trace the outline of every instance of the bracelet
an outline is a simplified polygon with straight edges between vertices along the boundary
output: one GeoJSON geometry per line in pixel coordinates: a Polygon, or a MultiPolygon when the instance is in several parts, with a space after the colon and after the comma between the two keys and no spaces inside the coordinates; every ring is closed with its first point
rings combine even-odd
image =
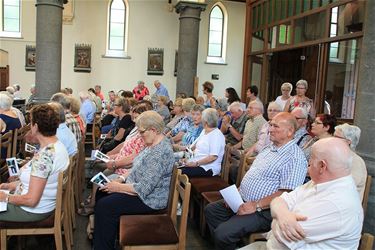
{"type": "Polygon", "coordinates": [[[126,178],[120,175],[119,178],[122,179],[123,182],[127,181],[126,180],[126,178]]]}

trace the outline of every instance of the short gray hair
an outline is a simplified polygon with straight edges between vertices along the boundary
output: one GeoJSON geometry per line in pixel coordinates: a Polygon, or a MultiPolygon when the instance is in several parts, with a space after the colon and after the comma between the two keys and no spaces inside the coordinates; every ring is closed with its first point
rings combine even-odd
{"type": "Polygon", "coordinates": [[[274,101],[273,101],[269,103],[267,109],[273,108],[278,110],[280,112],[282,111],[282,107],[277,103],[274,101]]]}
{"type": "Polygon", "coordinates": [[[194,99],[192,98],[186,98],[182,100],[182,110],[186,112],[190,112],[193,106],[196,104],[194,99]]]}
{"type": "Polygon", "coordinates": [[[217,100],[216,107],[218,110],[223,111],[224,111],[224,112],[228,110],[228,106],[229,106],[228,102],[226,98],[218,98],[217,100]]]}
{"type": "Polygon", "coordinates": [[[63,93],[57,93],[53,95],[50,100],[54,102],[56,102],[62,105],[65,110],[71,109],[70,108],[70,99],[66,97],[69,97],[63,93]]]}
{"type": "Polygon", "coordinates": [[[138,128],[139,129],[144,129],[146,130],[152,128],[156,129],[157,132],[160,133],[164,130],[164,126],[165,126],[163,118],[155,111],[151,110],[141,113],[137,118],[136,121],[136,125],[138,128]]]}
{"type": "Polygon", "coordinates": [[[258,107],[262,115],[264,112],[264,108],[263,103],[259,102],[261,101],[255,100],[253,102],[252,100],[249,104],[250,107],[250,104],[255,104],[256,106],[257,107],[258,107]]]}
{"type": "Polygon", "coordinates": [[[293,113],[297,111],[301,111],[302,112],[302,116],[301,118],[307,119],[308,117],[308,113],[306,109],[301,107],[297,107],[295,108],[294,108],[292,112],[293,112],[293,113]]]}
{"type": "Polygon", "coordinates": [[[218,125],[219,116],[217,110],[212,108],[206,108],[202,113],[202,124],[207,123],[208,127],[212,128],[216,128],[218,125]]]}
{"type": "Polygon", "coordinates": [[[234,109],[237,110],[244,111],[241,104],[239,103],[241,102],[236,102],[238,101],[234,102],[231,104],[230,104],[228,109],[230,110],[234,109]]]}
{"type": "Polygon", "coordinates": [[[7,94],[1,93],[0,94],[0,109],[6,110],[6,111],[10,110],[12,104],[12,100],[7,94]]]}
{"type": "Polygon", "coordinates": [[[306,80],[302,79],[301,78],[298,82],[297,80],[296,86],[301,85],[303,85],[307,90],[308,88],[308,84],[306,80]]]}
{"type": "Polygon", "coordinates": [[[192,111],[200,111],[202,113],[205,109],[205,107],[204,106],[199,104],[195,104],[192,109],[192,111]]]}
{"type": "Polygon", "coordinates": [[[52,101],[52,102],[49,103],[50,107],[51,105],[59,115],[60,124],[61,123],[65,123],[66,119],[65,118],[65,113],[64,108],[60,103],[52,101]]]}
{"type": "Polygon", "coordinates": [[[80,92],[79,93],[79,97],[82,99],[91,99],[91,96],[88,91],[82,91],[80,92]]]}
{"type": "Polygon", "coordinates": [[[356,146],[358,145],[361,133],[361,129],[358,127],[354,125],[350,125],[346,123],[345,123],[335,127],[335,130],[340,130],[345,138],[351,142],[350,144],[350,148],[353,150],[355,150],[356,146]]]}

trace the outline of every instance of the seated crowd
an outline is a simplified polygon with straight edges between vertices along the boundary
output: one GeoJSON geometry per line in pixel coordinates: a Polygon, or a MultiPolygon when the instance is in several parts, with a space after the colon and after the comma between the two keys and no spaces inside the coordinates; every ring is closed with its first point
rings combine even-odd
{"type": "MultiPolygon", "coordinates": [[[[173,169],[178,168],[190,178],[207,178],[221,175],[226,151],[229,156],[229,184],[240,183],[238,190],[244,203],[234,212],[223,199],[209,204],[202,210],[216,249],[235,249],[241,246],[243,238],[253,233],[268,232],[268,242],[262,245],[247,245],[244,249],[257,249],[261,247],[272,249],[323,249],[327,248],[354,249],[358,247],[364,215],[361,206],[366,182],[367,172],[363,159],[354,152],[362,132],[357,126],[346,124],[338,125],[335,116],[330,114],[315,114],[314,102],[305,95],[308,85],[304,79],[296,82],[296,96],[290,96],[293,86],[290,82],[281,85],[282,95],[265,106],[257,96],[258,92],[257,86],[250,86],[246,93],[249,102],[242,103],[235,89],[228,87],[220,98],[213,97],[214,86],[210,81],[202,84],[204,97],[188,97],[182,92],[173,103],[165,86],[158,81],[153,82],[157,90],[152,96],[144,82],[140,81],[132,91],[109,91],[107,102],[99,85],[79,93],[79,99],[73,97],[71,89],[67,88],[53,95],[49,104],[36,104],[29,111],[30,130],[26,137],[26,142],[36,144],[38,149],[28,163],[21,168],[19,177],[12,181],[0,184],[0,189],[10,190],[10,194],[0,191],[0,201],[7,201],[7,210],[0,213],[0,221],[39,221],[49,216],[55,208],[58,172],[67,169],[69,158],[77,153],[79,143],[85,140],[85,133],[94,126],[100,126],[100,139],[96,148],[110,158],[105,162],[97,160],[90,162],[92,173],[102,172],[111,182],[99,186],[94,183],[90,195],[81,204],[78,213],[82,215],[95,214],[93,248],[102,250],[117,248],[120,216],[125,215],[161,213],[167,206],[173,169]],[[243,177],[239,175],[241,157],[256,159],[243,177]]],[[[0,93],[0,126],[2,134],[23,126],[26,122],[22,113],[12,108],[13,96],[8,93],[0,93]]],[[[2,159],[6,158],[2,148],[2,159]]]]}

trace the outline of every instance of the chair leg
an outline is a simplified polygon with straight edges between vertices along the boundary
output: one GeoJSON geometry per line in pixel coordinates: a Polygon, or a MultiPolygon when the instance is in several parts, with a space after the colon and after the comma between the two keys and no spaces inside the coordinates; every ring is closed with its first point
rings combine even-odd
{"type": "MultiPolygon", "coordinates": [[[[68,216],[67,215],[69,214],[64,214],[63,223],[64,235],[66,248],[67,250],[71,250],[71,229],[69,224],[70,224],[68,216]]],[[[62,246],[62,239],[61,234],[60,232],[60,236],[61,248],[62,246]]],[[[56,249],[58,247],[57,242],[56,240],[56,249]]],[[[55,236],[55,241],[56,239],[56,234],[55,236]]]]}
{"type": "Polygon", "coordinates": [[[0,234],[1,234],[0,238],[0,242],[1,248],[2,249],[6,250],[7,248],[7,236],[6,229],[2,229],[1,231],[0,229],[0,234]]]}
{"type": "Polygon", "coordinates": [[[56,250],[63,250],[62,239],[62,235],[61,228],[55,228],[54,237],[55,235],[55,240],[56,250]]]}
{"type": "Polygon", "coordinates": [[[202,237],[205,237],[206,233],[206,222],[204,213],[204,209],[207,204],[206,200],[203,197],[200,204],[200,233],[202,237]]]}

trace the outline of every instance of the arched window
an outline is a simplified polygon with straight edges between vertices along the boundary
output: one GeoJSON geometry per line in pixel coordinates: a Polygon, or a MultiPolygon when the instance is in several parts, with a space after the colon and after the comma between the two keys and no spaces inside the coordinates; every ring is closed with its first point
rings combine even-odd
{"type": "Polygon", "coordinates": [[[117,57],[126,57],[127,47],[127,34],[128,12],[128,5],[127,0],[109,0],[108,16],[108,20],[107,43],[107,47],[106,56],[117,57]]]}
{"type": "Polygon", "coordinates": [[[1,18],[0,23],[1,21],[1,27],[0,36],[5,37],[21,37],[21,1],[19,0],[1,0],[1,4],[0,8],[1,18]]]}
{"type": "Polygon", "coordinates": [[[208,45],[207,62],[212,63],[225,63],[226,51],[227,26],[227,12],[224,6],[221,2],[217,2],[212,8],[209,15],[209,26],[208,45]]]}

